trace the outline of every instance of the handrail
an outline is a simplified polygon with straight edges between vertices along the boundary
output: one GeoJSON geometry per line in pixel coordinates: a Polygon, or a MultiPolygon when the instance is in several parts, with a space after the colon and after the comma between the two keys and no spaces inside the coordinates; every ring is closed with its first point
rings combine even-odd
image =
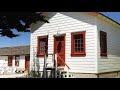
{"type": "Polygon", "coordinates": [[[58,54],[59,53],[56,53],[57,55],[60,59],[68,68],[69,70],[70,68],[63,60],[58,54]]]}
{"type": "Polygon", "coordinates": [[[39,55],[55,55],[53,53],[45,54],[47,53],[43,54],[36,54],[39,55]]]}
{"type": "MultiPolygon", "coordinates": [[[[68,68],[69,70],[70,68],[63,60],[58,54],[59,53],[56,53],[57,55],[60,59],[68,68]]],[[[52,53],[48,53],[50,54],[46,54],[49,55],[55,55],[52,53]]]]}

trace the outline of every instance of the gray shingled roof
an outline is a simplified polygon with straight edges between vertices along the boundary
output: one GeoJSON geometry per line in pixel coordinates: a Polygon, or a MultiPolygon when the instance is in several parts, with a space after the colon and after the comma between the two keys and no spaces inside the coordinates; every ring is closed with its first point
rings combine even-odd
{"type": "Polygon", "coordinates": [[[30,54],[30,46],[16,46],[14,47],[6,47],[0,48],[0,55],[26,55],[30,54]]]}

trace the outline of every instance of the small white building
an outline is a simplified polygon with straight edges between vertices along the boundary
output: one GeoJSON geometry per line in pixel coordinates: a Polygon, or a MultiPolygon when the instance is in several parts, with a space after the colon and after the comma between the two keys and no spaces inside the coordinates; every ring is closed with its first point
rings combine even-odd
{"type": "Polygon", "coordinates": [[[12,47],[6,47],[0,48],[0,67],[5,67],[9,66],[12,67],[16,67],[17,69],[28,70],[28,68],[30,57],[30,46],[14,46],[12,47]]]}
{"type": "Polygon", "coordinates": [[[116,77],[120,76],[119,71],[120,73],[120,24],[116,22],[108,17],[100,13],[94,12],[46,12],[45,14],[47,15],[46,19],[48,19],[50,23],[37,22],[37,23],[31,26],[32,27],[31,38],[30,57],[30,61],[31,71],[33,66],[33,61],[35,57],[33,52],[37,52],[37,58],[39,59],[40,65],[40,71],[44,70],[43,69],[44,59],[44,53],[48,54],[47,55],[47,62],[50,63],[52,62],[52,56],[49,54],[56,54],[56,53],[61,57],[64,62],[64,64],[58,57],[58,65],[61,66],[65,66],[65,64],[67,64],[70,68],[69,72],[73,74],[76,77],[105,77],[116,77]]]}

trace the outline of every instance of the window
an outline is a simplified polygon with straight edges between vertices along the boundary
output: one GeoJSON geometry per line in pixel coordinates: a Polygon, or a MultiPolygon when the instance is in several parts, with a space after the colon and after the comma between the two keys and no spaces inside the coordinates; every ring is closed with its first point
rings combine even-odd
{"type": "Polygon", "coordinates": [[[19,62],[20,58],[19,56],[15,56],[15,66],[19,66],[19,62]]]}
{"type": "Polygon", "coordinates": [[[85,50],[85,32],[75,32],[77,33],[72,33],[71,36],[71,56],[85,56],[86,55],[85,50]]]}
{"type": "Polygon", "coordinates": [[[107,56],[107,33],[102,31],[100,31],[100,55],[103,56],[107,56]]]}
{"type": "Polygon", "coordinates": [[[47,56],[48,52],[48,36],[39,36],[38,39],[38,47],[37,56],[39,57],[43,57],[45,53],[47,56]]]}

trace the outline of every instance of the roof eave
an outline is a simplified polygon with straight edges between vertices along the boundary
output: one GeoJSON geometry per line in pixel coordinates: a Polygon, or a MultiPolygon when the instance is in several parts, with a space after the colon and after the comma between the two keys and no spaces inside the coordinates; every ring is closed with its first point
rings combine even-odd
{"type": "Polygon", "coordinates": [[[97,12],[87,12],[87,13],[97,17],[99,19],[107,23],[108,23],[117,28],[120,29],[120,23],[119,23],[105,15],[101,13],[97,12]]]}

